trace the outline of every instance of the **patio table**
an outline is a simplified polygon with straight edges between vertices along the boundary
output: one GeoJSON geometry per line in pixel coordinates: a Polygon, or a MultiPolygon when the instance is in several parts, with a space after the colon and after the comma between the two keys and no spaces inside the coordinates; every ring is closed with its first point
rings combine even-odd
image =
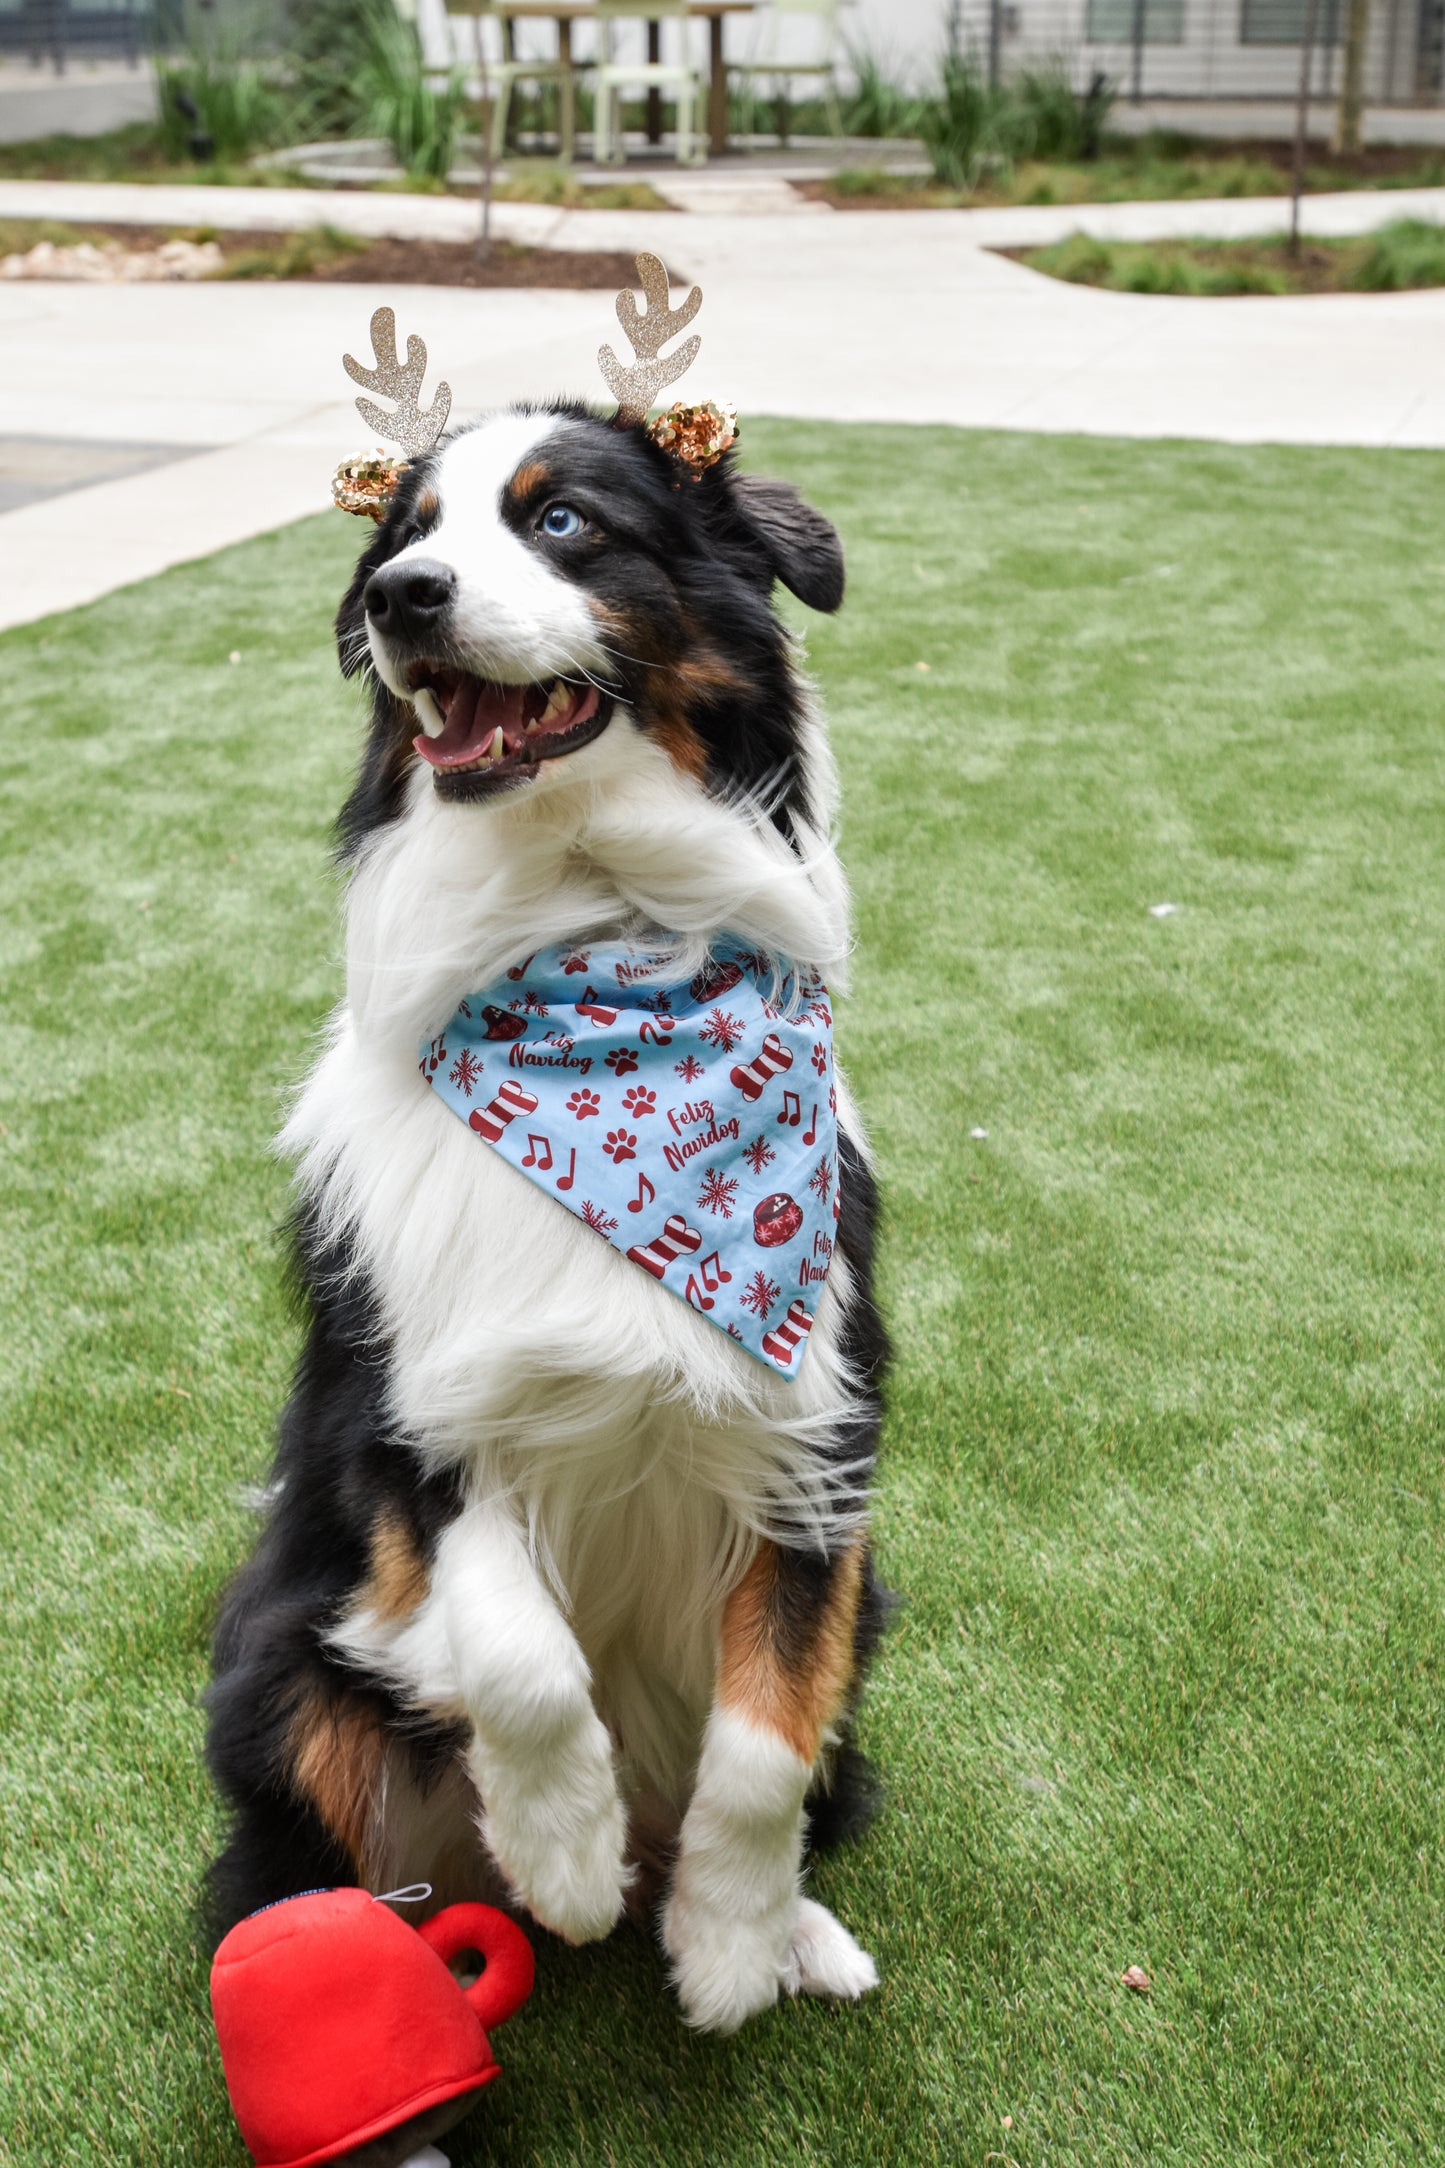
{"type": "MultiPolygon", "coordinates": [[[[688,16],[709,20],[708,134],[710,155],[722,155],[728,147],[727,73],[723,50],[723,25],[726,15],[751,13],[762,0],[689,0],[688,16]]],[[[508,20],[538,19],[557,22],[559,60],[570,63],[572,58],[572,24],[596,18],[591,0],[503,0],[502,12],[508,20]]],[[[659,140],[660,123],[656,96],[649,95],[649,141],[659,140]]],[[[659,26],[655,18],[648,21],[650,58],[657,59],[659,26]]],[[[571,160],[572,146],[569,140],[561,145],[563,160],[571,160]]]]}

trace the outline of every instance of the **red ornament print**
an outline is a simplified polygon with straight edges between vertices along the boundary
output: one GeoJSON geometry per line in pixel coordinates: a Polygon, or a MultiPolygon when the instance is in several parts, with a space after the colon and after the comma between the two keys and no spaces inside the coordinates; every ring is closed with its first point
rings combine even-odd
{"type": "Polygon", "coordinates": [[[762,1201],[754,1210],[754,1235],[759,1246],[770,1248],[781,1246],[792,1240],[802,1227],[804,1219],[802,1209],[792,1197],[785,1193],[775,1193],[762,1201]]]}

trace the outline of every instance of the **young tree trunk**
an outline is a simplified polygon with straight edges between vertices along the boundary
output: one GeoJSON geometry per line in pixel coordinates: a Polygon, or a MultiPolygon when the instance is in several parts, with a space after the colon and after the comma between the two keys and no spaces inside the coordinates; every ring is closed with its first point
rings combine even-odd
{"type": "Polygon", "coordinates": [[[1299,252],[1299,217],[1308,126],[1308,114],[1318,0],[1308,0],[1301,51],[1292,172],[1291,218],[1289,242],[1289,254],[1296,257],[1299,252]]]}
{"type": "Polygon", "coordinates": [[[473,7],[474,51],[479,77],[480,96],[479,115],[481,163],[480,216],[477,250],[478,259],[484,263],[489,259],[491,244],[491,209],[493,190],[493,104],[490,79],[482,33],[480,7],[473,7]]]}
{"type": "Polygon", "coordinates": [[[1369,0],[1349,0],[1343,69],[1334,143],[1336,153],[1353,154],[1360,150],[1364,84],[1364,68],[1369,22],[1369,0]]]}

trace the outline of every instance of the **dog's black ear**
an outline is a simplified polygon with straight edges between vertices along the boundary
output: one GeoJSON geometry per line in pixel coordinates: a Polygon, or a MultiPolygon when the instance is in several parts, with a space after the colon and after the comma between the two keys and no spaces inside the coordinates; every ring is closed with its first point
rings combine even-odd
{"type": "Polygon", "coordinates": [[[774,576],[810,608],[825,612],[837,611],[843,599],[845,581],[843,543],[832,524],[804,500],[793,485],[777,479],[747,474],[735,477],[734,487],[747,523],[761,543],[774,576]]]}

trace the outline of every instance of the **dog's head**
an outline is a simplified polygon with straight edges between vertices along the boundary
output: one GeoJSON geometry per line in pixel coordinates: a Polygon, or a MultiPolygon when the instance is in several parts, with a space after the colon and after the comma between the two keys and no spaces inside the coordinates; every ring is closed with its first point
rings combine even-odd
{"type": "Polygon", "coordinates": [[[835,610],[843,597],[843,560],[837,532],[786,484],[737,473],[727,457],[697,478],[639,428],[601,419],[582,406],[562,405],[503,412],[450,439],[405,472],[388,516],[361,560],[337,619],[342,666],[348,675],[369,665],[377,681],[376,714],[365,769],[344,824],[352,842],[396,810],[410,773],[425,762],[435,793],[451,803],[484,805],[506,794],[541,791],[588,771],[587,753],[618,719],[654,740],[676,767],[710,790],[762,795],[783,812],[800,798],[799,700],[786,633],[771,604],[777,580],[814,609],[835,610]]]}

